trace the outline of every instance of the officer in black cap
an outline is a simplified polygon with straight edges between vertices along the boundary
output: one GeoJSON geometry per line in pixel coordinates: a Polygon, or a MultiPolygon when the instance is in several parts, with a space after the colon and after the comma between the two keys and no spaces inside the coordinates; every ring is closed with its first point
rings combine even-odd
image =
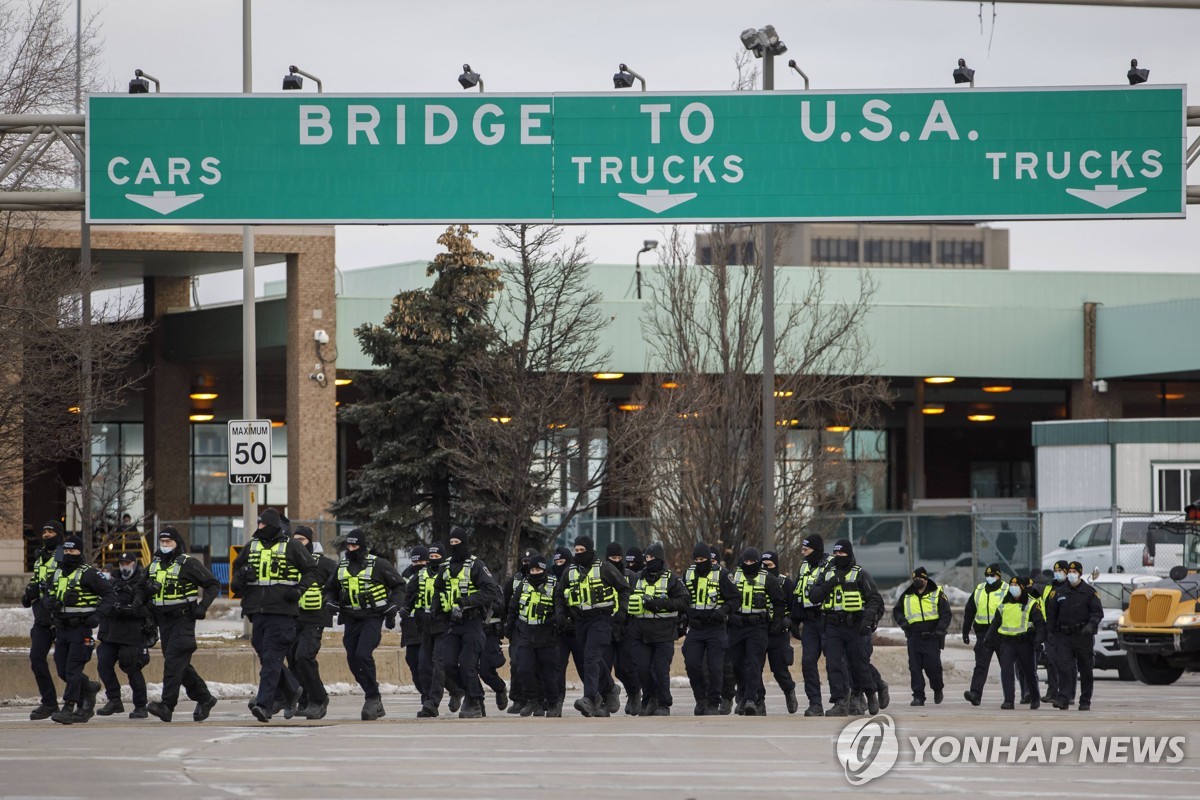
{"type": "Polygon", "coordinates": [[[629,586],[621,570],[606,559],[597,560],[593,540],[582,534],[575,539],[574,563],[567,567],[556,588],[556,620],[563,629],[572,621],[575,627],[574,656],[577,669],[582,661],[583,669],[584,696],[573,705],[584,717],[609,717],[607,700],[615,688],[611,673],[613,627],[624,625],[627,617],[629,586]]]}
{"type": "Polygon", "coordinates": [[[441,694],[434,700],[433,690],[436,685],[442,687],[450,694],[449,711],[456,712],[460,709],[463,696],[456,672],[446,673],[434,657],[439,643],[448,628],[449,620],[445,614],[435,613],[437,602],[435,591],[436,581],[447,560],[448,548],[443,543],[435,542],[428,545],[428,561],[407,585],[402,605],[402,615],[414,617],[421,638],[419,667],[422,696],[422,709],[416,713],[418,718],[438,717],[441,694]]]}
{"type": "Polygon", "coordinates": [[[373,653],[381,641],[383,624],[394,629],[405,582],[390,562],[369,552],[366,534],[362,529],[355,528],[344,537],[345,552],[336,571],[324,588],[326,602],[337,609],[345,625],[343,640],[348,666],[364,693],[365,699],[360,715],[363,721],[373,721],[385,716],[373,653]]]}
{"type": "MultiPolygon", "coordinates": [[[[1033,581],[1031,591],[1035,596],[1040,598],[1043,614],[1048,614],[1048,606],[1052,598],[1057,591],[1067,585],[1067,572],[1069,565],[1068,560],[1057,560],[1050,571],[1038,570],[1039,575],[1030,574],[1033,581]]],[[[1042,698],[1042,702],[1054,704],[1059,694],[1058,668],[1055,654],[1057,650],[1057,636],[1048,623],[1044,645],[1044,653],[1038,653],[1039,665],[1046,666],[1047,684],[1046,691],[1042,698]]],[[[1022,703],[1029,703],[1027,687],[1022,686],[1022,703]]]]}
{"type": "Polygon", "coordinates": [[[195,622],[205,618],[208,609],[219,593],[221,583],[202,562],[186,553],[186,544],[182,536],[173,526],[166,525],[158,533],[158,547],[147,570],[151,606],[159,632],[159,641],[163,656],[163,681],[160,701],[147,703],[147,713],[165,722],[172,720],[182,686],[188,698],[197,703],[193,713],[193,721],[200,722],[206,721],[217,701],[191,663],[192,654],[196,649],[195,622]]]}
{"type": "MultiPolygon", "coordinates": [[[[616,682],[624,687],[627,700],[625,713],[632,714],[635,706],[640,706],[642,690],[640,672],[634,650],[633,627],[633,619],[631,614],[623,626],[613,626],[613,649],[612,664],[616,680],[611,691],[605,697],[606,708],[610,713],[616,713],[620,708],[620,689],[616,682]]],[[[624,575],[627,582],[632,583],[634,577],[642,570],[630,571],[626,552],[621,543],[614,540],[606,546],[606,559],[624,575]]]]}
{"type": "Polygon", "coordinates": [[[766,716],[765,689],[762,678],[769,638],[769,630],[785,618],[786,600],[782,580],[762,568],[760,552],[755,548],[748,547],[743,550],[739,564],[732,577],[735,596],[733,612],[730,622],[729,652],[742,699],[734,712],[750,716],[766,716]]]}
{"type": "Polygon", "coordinates": [[[44,525],[40,535],[40,547],[35,553],[31,578],[25,589],[22,601],[23,607],[32,608],[33,622],[30,632],[31,643],[29,653],[30,663],[40,697],[40,703],[30,713],[30,720],[39,720],[48,718],[59,709],[57,692],[48,663],[49,654],[56,635],[53,618],[52,577],[58,565],[56,557],[64,535],[63,526],[56,520],[50,520],[44,525]]]}
{"type": "Polygon", "coordinates": [[[530,674],[528,666],[523,666],[520,662],[531,655],[528,651],[529,644],[525,637],[525,630],[516,625],[515,607],[521,594],[521,586],[528,577],[531,559],[539,555],[533,548],[526,548],[521,554],[517,568],[512,577],[503,583],[504,599],[504,608],[500,611],[504,619],[505,633],[509,640],[510,676],[509,705],[506,713],[519,715],[526,703],[540,702],[533,691],[522,685],[524,678],[530,674]]]}
{"type": "Polygon", "coordinates": [[[1048,611],[1048,628],[1055,633],[1053,657],[1056,663],[1059,681],[1054,707],[1065,711],[1074,700],[1077,678],[1080,689],[1078,711],[1090,711],[1093,687],[1094,639],[1103,617],[1103,608],[1096,589],[1083,579],[1083,564],[1077,560],[1068,564],[1066,585],[1055,590],[1046,604],[1048,611]]]}
{"type": "Polygon", "coordinates": [[[868,710],[872,714],[878,713],[880,707],[876,681],[871,672],[869,657],[865,651],[863,639],[872,629],[882,613],[882,598],[868,572],[856,563],[851,542],[847,539],[840,539],[834,545],[830,564],[808,593],[813,602],[821,604],[824,626],[822,643],[833,705],[825,716],[848,716],[851,685],[864,691],[868,710]]]}
{"type": "MultiPolygon", "coordinates": [[[[471,554],[467,530],[456,526],[450,533],[448,562],[443,566],[434,582],[434,614],[448,620],[446,631],[434,649],[434,659],[444,675],[452,672],[459,677],[465,698],[459,713],[460,718],[479,718],[484,716],[483,691],[479,673],[479,659],[487,640],[483,623],[490,615],[489,609],[503,606],[503,593],[482,560],[471,554]]],[[[444,687],[435,677],[431,687],[433,710],[439,706],[444,687]]]]}
{"type": "MultiPolygon", "coordinates": [[[[776,683],[784,694],[786,707],[789,714],[798,712],[798,701],[796,695],[796,685],[789,670],[794,661],[794,650],[791,642],[792,638],[788,616],[784,615],[771,622],[768,633],[767,661],[776,683]]],[[[781,574],[776,551],[768,550],[761,553],[760,560],[763,568],[768,574],[777,578],[782,582],[785,598],[792,598],[795,586],[786,574],[781,574]]]]}
{"type": "Polygon", "coordinates": [[[653,716],[669,716],[673,700],[670,689],[670,669],[674,654],[678,615],[688,607],[688,593],[682,582],[665,565],[665,551],[661,543],[656,542],[646,547],[644,569],[630,581],[629,614],[632,624],[631,637],[639,682],[645,696],[638,713],[653,716]]]}
{"type": "Polygon", "coordinates": [[[917,567],[913,573],[912,580],[894,606],[892,614],[894,620],[906,634],[909,667],[913,698],[911,706],[923,706],[925,702],[926,674],[933,692],[934,704],[940,704],[943,700],[944,684],[941,657],[945,636],[951,621],[951,609],[940,586],[930,578],[925,567],[917,567]]]}
{"type": "Polygon", "coordinates": [[[689,601],[685,610],[689,623],[682,650],[687,674],[695,702],[694,715],[716,715],[720,713],[721,695],[728,640],[726,624],[731,613],[736,590],[728,574],[711,560],[709,546],[701,541],[693,549],[692,562],[684,573],[683,584],[689,601]]]}
{"type": "Polygon", "coordinates": [[[83,670],[94,650],[93,629],[104,615],[109,614],[116,599],[109,581],[94,567],[83,561],[83,546],[79,536],[64,536],[61,561],[51,578],[53,588],[51,592],[56,635],[54,651],[57,674],[65,683],[62,708],[49,717],[55,722],[65,724],[87,722],[94,713],[96,697],[101,687],[99,683],[88,679],[83,670]]]}
{"type": "Polygon", "coordinates": [[[969,688],[964,694],[964,698],[974,706],[980,705],[983,691],[993,657],[998,658],[998,654],[987,641],[985,635],[997,611],[1007,595],[1008,589],[998,564],[991,564],[985,569],[984,581],[976,586],[964,609],[962,640],[964,644],[970,644],[970,633],[975,633],[974,651],[975,663],[969,688]]]}
{"type": "Polygon", "coordinates": [[[295,714],[310,719],[321,719],[326,715],[329,699],[321,677],[317,658],[321,648],[324,629],[332,625],[332,614],[324,599],[323,589],[336,573],[338,566],[336,561],[315,551],[315,542],[312,528],[300,525],[293,529],[292,538],[301,543],[309,553],[316,568],[317,580],[300,597],[295,640],[288,654],[288,665],[302,687],[295,714]]]}
{"type": "Polygon", "coordinates": [[[1045,624],[1040,602],[1028,592],[1032,582],[1028,577],[1016,576],[1011,579],[1006,595],[985,635],[989,644],[1000,655],[1000,673],[1003,698],[1001,709],[1010,710],[1015,708],[1014,698],[1015,690],[1014,669],[1024,673],[1026,682],[1031,690],[1030,710],[1036,710],[1041,706],[1034,657],[1035,648],[1043,642],[1045,624]]]}
{"type": "Polygon", "coordinates": [[[121,686],[114,669],[118,665],[128,678],[134,708],[129,716],[134,719],[147,718],[147,695],[146,682],[141,670],[149,661],[149,652],[146,643],[146,627],[150,622],[145,571],[138,562],[138,556],[130,551],[119,554],[117,568],[110,573],[114,596],[114,605],[111,614],[101,619],[98,635],[100,643],[97,649],[97,671],[106,691],[107,703],[95,712],[102,717],[125,711],[121,698],[121,686]]]}
{"type": "Polygon", "coordinates": [[[261,722],[269,722],[275,710],[277,692],[282,691],[286,708],[293,714],[300,695],[300,683],[285,665],[286,657],[296,640],[301,598],[310,587],[317,586],[317,566],[307,548],[286,532],[284,520],[276,509],[267,506],[260,514],[257,527],[250,542],[240,551],[231,569],[231,591],[241,596],[242,612],[252,623],[252,644],[261,661],[257,697],[248,705],[252,715],[261,722]]]}
{"type": "MultiPolygon", "coordinates": [[[[415,617],[410,613],[402,613],[400,625],[401,629],[401,646],[405,653],[405,661],[417,689],[422,698],[426,696],[428,688],[425,681],[428,676],[420,668],[421,634],[415,617]]],[[[405,598],[409,589],[428,562],[428,548],[423,545],[417,545],[410,550],[409,564],[400,574],[405,583],[405,598]]]]}
{"type": "Polygon", "coordinates": [[[514,669],[520,672],[513,677],[521,686],[526,698],[519,713],[523,717],[537,716],[562,717],[562,711],[565,662],[560,653],[558,634],[553,625],[554,601],[557,579],[549,569],[546,559],[538,553],[529,556],[527,573],[508,608],[508,624],[514,632],[512,641],[522,641],[525,655],[519,659],[513,658],[514,669]]]}
{"type": "Polygon", "coordinates": [[[798,630],[802,653],[802,671],[804,688],[809,705],[804,716],[824,716],[824,710],[818,661],[823,651],[821,642],[823,631],[820,605],[809,598],[808,591],[828,566],[830,558],[824,551],[823,538],[818,534],[810,534],[803,539],[801,549],[802,561],[795,580],[793,592],[790,598],[792,619],[798,630]]]}

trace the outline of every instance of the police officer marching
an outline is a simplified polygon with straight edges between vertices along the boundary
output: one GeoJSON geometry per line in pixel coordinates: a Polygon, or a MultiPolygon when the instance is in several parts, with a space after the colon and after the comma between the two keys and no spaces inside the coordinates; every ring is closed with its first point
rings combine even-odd
{"type": "Polygon", "coordinates": [[[114,594],[114,604],[111,613],[101,620],[98,636],[100,644],[97,650],[97,670],[106,690],[107,703],[95,712],[101,716],[107,716],[124,711],[120,684],[115,671],[117,664],[128,677],[134,709],[129,716],[134,719],[147,718],[147,695],[146,682],[141,670],[149,661],[146,625],[151,625],[145,572],[134,553],[125,551],[118,558],[117,569],[112,572],[111,582],[114,594]]]}
{"type": "Polygon", "coordinates": [[[818,534],[810,534],[802,540],[801,553],[803,560],[796,576],[790,611],[794,624],[798,626],[802,657],[802,675],[805,694],[809,704],[803,716],[825,716],[818,662],[823,652],[822,644],[823,626],[820,604],[809,598],[809,590],[828,567],[830,558],[824,551],[823,538],[818,534]]]}
{"type": "Polygon", "coordinates": [[[722,696],[724,666],[728,644],[727,623],[737,591],[729,575],[710,559],[710,546],[701,541],[694,548],[692,562],[684,573],[683,584],[689,599],[685,611],[689,623],[682,650],[687,674],[695,702],[695,715],[719,715],[722,696]]]}
{"type": "Polygon", "coordinates": [[[373,721],[385,716],[373,653],[381,641],[383,624],[394,629],[399,608],[399,595],[405,585],[404,581],[390,562],[369,552],[365,533],[357,527],[344,536],[345,552],[324,590],[326,602],[339,612],[345,624],[343,641],[348,667],[366,696],[360,715],[363,721],[373,721]]]}
{"type": "Polygon", "coordinates": [[[528,657],[528,643],[522,635],[524,630],[518,631],[515,613],[522,590],[522,585],[528,578],[531,559],[539,555],[535,549],[526,548],[521,554],[518,566],[512,577],[503,583],[504,605],[502,611],[504,632],[509,641],[510,679],[509,697],[510,703],[506,712],[518,716],[527,702],[531,704],[530,715],[535,709],[544,712],[539,698],[535,697],[536,692],[528,691],[522,684],[523,678],[529,674],[528,667],[521,665],[521,660],[528,657]]]}
{"type": "Polygon", "coordinates": [[[893,618],[905,633],[913,699],[909,705],[922,707],[925,703],[926,675],[933,692],[933,702],[938,705],[943,701],[944,684],[941,657],[945,636],[952,618],[950,606],[941,588],[930,578],[924,566],[914,569],[912,581],[900,597],[893,609],[893,618]]]}
{"type": "Polygon", "coordinates": [[[864,691],[868,711],[872,714],[878,713],[880,706],[875,681],[863,640],[881,615],[882,598],[868,572],[856,564],[851,543],[846,539],[840,539],[834,545],[830,564],[808,593],[812,601],[821,603],[824,625],[822,641],[833,706],[825,716],[848,716],[851,685],[864,691]]]}
{"type": "Polygon", "coordinates": [[[297,526],[291,536],[308,551],[316,570],[316,581],[301,594],[296,627],[296,636],[288,655],[288,665],[301,685],[301,695],[296,714],[311,720],[323,719],[327,712],[329,698],[321,678],[318,660],[324,629],[332,624],[332,615],[325,602],[323,589],[336,573],[338,565],[333,559],[315,552],[313,532],[308,526],[297,526]]]}
{"type": "Polygon", "coordinates": [[[33,623],[30,630],[30,664],[40,696],[40,703],[30,713],[30,720],[47,719],[59,709],[57,692],[48,663],[49,653],[56,635],[52,610],[52,577],[58,565],[56,556],[64,534],[63,526],[56,520],[50,520],[43,527],[41,534],[41,547],[36,551],[31,578],[25,589],[22,600],[23,606],[33,610],[33,623]]]}
{"type": "Polygon", "coordinates": [[[115,600],[112,587],[96,568],[83,562],[83,548],[79,536],[64,536],[61,562],[51,577],[52,586],[53,614],[56,632],[54,655],[58,675],[65,683],[62,707],[49,718],[60,724],[85,723],[92,717],[100,684],[89,680],[83,671],[95,647],[91,631],[111,609],[115,600]]]}
{"type": "Polygon", "coordinates": [[[631,581],[628,611],[632,624],[630,631],[639,684],[643,693],[643,702],[638,714],[669,717],[673,700],[670,689],[670,669],[675,651],[675,642],[679,613],[688,607],[688,594],[682,582],[665,566],[665,552],[661,543],[655,542],[648,546],[644,553],[644,568],[631,581]]]}
{"type": "MultiPolygon", "coordinates": [[[[798,701],[796,695],[796,684],[790,673],[790,668],[794,661],[794,650],[791,642],[792,636],[788,617],[784,615],[772,620],[768,633],[767,661],[776,683],[784,694],[786,708],[789,714],[798,712],[798,701]]],[[[764,570],[781,581],[785,599],[789,603],[795,588],[789,577],[781,574],[777,551],[765,551],[761,554],[760,561],[764,570]]]]}
{"type": "Polygon", "coordinates": [[[1083,580],[1083,567],[1080,561],[1071,561],[1066,572],[1066,585],[1055,589],[1046,602],[1048,610],[1048,629],[1054,632],[1052,657],[1057,666],[1058,679],[1057,696],[1053,702],[1054,708],[1066,710],[1074,700],[1077,678],[1079,685],[1079,711],[1090,711],[1093,687],[1094,639],[1103,616],[1103,608],[1095,587],[1083,580]]]}
{"type": "MultiPolygon", "coordinates": [[[[470,553],[467,530],[456,527],[449,536],[449,562],[440,571],[435,581],[435,615],[439,614],[448,619],[448,628],[434,650],[434,658],[443,675],[453,670],[459,677],[465,698],[459,714],[460,718],[478,718],[484,716],[482,683],[479,674],[479,661],[486,643],[483,621],[490,616],[490,609],[503,607],[503,593],[484,563],[470,553]]],[[[431,688],[435,709],[444,688],[435,678],[431,688]]]]}
{"type": "Polygon", "coordinates": [[[974,650],[975,662],[969,688],[964,694],[964,698],[974,706],[979,706],[993,656],[998,657],[998,653],[987,640],[986,633],[1008,592],[1008,587],[1002,579],[999,564],[991,564],[985,569],[984,581],[976,586],[965,607],[962,637],[963,644],[970,644],[970,636],[973,631],[975,638],[974,650]]]}
{"type": "Polygon", "coordinates": [[[261,722],[268,722],[274,713],[276,692],[282,688],[286,706],[294,710],[300,694],[300,685],[283,663],[296,638],[300,598],[317,580],[316,564],[306,547],[286,533],[282,518],[275,509],[268,507],[261,512],[252,540],[240,552],[232,567],[231,589],[242,596],[242,613],[252,622],[252,644],[260,660],[259,688],[256,697],[249,705],[250,713],[261,722]]]}
{"type": "Polygon", "coordinates": [[[742,553],[739,565],[733,574],[735,604],[730,621],[729,654],[742,698],[734,712],[748,716],[766,716],[765,691],[762,675],[766,659],[770,628],[784,620],[786,603],[782,581],[762,568],[760,552],[755,548],[747,546],[742,553]]]}
{"type": "MultiPolygon", "coordinates": [[[[400,627],[401,631],[401,646],[405,654],[405,661],[416,688],[423,700],[427,695],[428,689],[426,683],[427,673],[421,670],[421,632],[415,616],[402,604],[400,627]]],[[[407,598],[409,588],[413,587],[419,575],[423,574],[428,562],[428,548],[423,545],[417,545],[410,552],[410,563],[401,573],[401,577],[405,582],[405,598],[407,598]]]]}
{"type": "MultiPolygon", "coordinates": [[[[634,624],[631,613],[623,626],[613,625],[613,640],[611,662],[615,678],[624,688],[627,699],[625,711],[629,715],[636,715],[639,708],[647,702],[649,698],[642,698],[642,689],[640,671],[637,664],[633,634],[634,624]]],[[[627,582],[631,583],[644,567],[644,559],[636,556],[631,562],[620,542],[612,540],[606,547],[605,558],[625,576],[627,582]]],[[[614,690],[605,697],[607,711],[615,713],[620,709],[620,688],[614,685],[614,690]]],[[[631,548],[635,553],[637,548],[631,548]]]]}
{"type": "Polygon", "coordinates": [[[159,533],[158,548],[147,570],[153,615],[159,630],[159,641],[163,656],[163,681],[160,701],[147,703],[147,712],[165,722],[171,722],[182,685],[189,698],[197,703],[192,719],[198,723],[206,720],[217,701],[191,663],[191,655],[196,650],[195,621],[204,619],[211,604],[219,593],[220,583],[210,570],[199,560],[183,552],[185,545],[183,538],[174,527],[167,525],[159,533]]]}
{"type": "Polygon", "coordinates": [[[437,613],[439,604],[435,591],[435,586],[445,560],[446,546],[435,542],[428,546],[427,562],[407,584],[402,605],[402,615],[415,619],[420,636],[419,675],[418,685],[422,694],[422,708],[415,714],[419,718],[437,718],[443,691],[450,691],[450,711],[459,711],[462,695],[456,675],[446,674],[435,657],[438,645],[448,628],[449,619],[445,614],[437,613]],[[438,690],[435,699],[434,690],[435,686],[438,690]]]}
{"type": "Polygon", "coordinates": [[[1031,694],[1030,708],[1035,711],[1040,705],[1034,653],[1037,646],[1043,643],[1045,623],[1040,604],[1029,591],[1032,583],[1028,577],[1015,576],[1010,580],[1006,596],[996,612],[986,634],[989,645],[999,653],[1003,701],[1000,709],[1011,710],[1015,707],[1014,669],[1023,673],[1031,694]]]}
{"type": "Polygon", "coordinates": [[[546,559],[538,553],[528,555],[527,571],[512,598],[507,615],[509,629],[514,632],[509,641],[522,643],[522,658],[513,657],[514,681],[519,684],[524,698],[519,713],[522,717],[538,716],[561,717],[563,700],[563,674],[565,664],[559,645],[559,636],[553,624],[557,578],[549,572],[546,559]]]}

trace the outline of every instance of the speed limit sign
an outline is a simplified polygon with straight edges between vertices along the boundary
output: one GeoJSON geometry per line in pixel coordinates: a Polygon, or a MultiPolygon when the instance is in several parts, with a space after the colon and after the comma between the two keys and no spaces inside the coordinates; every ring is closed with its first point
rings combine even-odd
{"type": "Polygon", "coordinates": [[[228,480],[231,485],[247,485],[268,484],[271,480],[272,452],[271,420],[240,420],[228,422],[228,480]]]}

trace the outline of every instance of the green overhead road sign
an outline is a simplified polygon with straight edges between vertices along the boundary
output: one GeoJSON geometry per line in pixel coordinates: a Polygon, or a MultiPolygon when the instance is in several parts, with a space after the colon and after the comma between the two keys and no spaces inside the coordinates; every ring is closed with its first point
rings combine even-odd
{"type": "Polygon", "coordinates": [[[1182,85],[1053,89],[982,89],[931,91],[666,93],[418,96],[270,95],[91,95],[87,115],[89,222],[233,223],[680,222],[827,220],[985,220],[990,219],[1184,217],[1186,98],[1182,85]]]}

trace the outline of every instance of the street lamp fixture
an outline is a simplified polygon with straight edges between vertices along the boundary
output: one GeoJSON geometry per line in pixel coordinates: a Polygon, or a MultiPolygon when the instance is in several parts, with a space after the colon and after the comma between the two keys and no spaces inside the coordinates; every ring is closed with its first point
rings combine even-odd
{"type": "Polygon", "coordinates": [[[741,40],[745,48],[753,52],[756,58],[762,58],[766,55],[774,56],[786,53],[788,48],[779,38],[773,25],[766,25],[759,29],[749,28],[741,32],[741,40]]]}
{"type": "Polygon", "coordinates": [[[155,88],[155,93],[161,92],[161,85],[158,79],[140,69],[135,69],[135,78],[130,81],[128,87],[129,94],[136,94],[149,93],[149,83],[153,81],[155,88]]]}
{"type": "Polygon", "coordinates": [[[644,240],[643,247],[638,252],[635,258],[636,299],[642,299],[642,275],[640,267],[640,255],[656,249],[659,244],[657,240],[644,240]]]}
{"type": "Polygon", "coordinates": [[[646,81],[642,76],[631,69],[624,63],[620,63],[618,72],[613,75],[614,88],[619,89],[628,88],[632,87],[635,79],[640,82],[641,91],[646,91],[646,81]]]}
{"type": "Polygon", "coordinates": [[[975,71],[967,66],[965,59],[961,58],[958,61],[958,66],[953,72],[953,79],[955,84],[969,83],[971,88],[974,88],[974,81],[975,71]]]}
{"type": "Polygon", "coordinates": [[[799,67],[794,59],[788,61],[788,66],[799,74],[804,79],[804,87],[806,91],[810,89],[810,82],[808,77],[799,67]]]}
{"type": "Polygon", "coordinates": [[[1149,69],[1139,68],[1137,59],[1132,59],[1130,63],[1130,68],[1127,74],[1127,78],[1130,85],[1135,85],[1144,83],[1148,80],[1149,74],[1149,69]]]}
{"type": "Polygon", "coordinates": [[[463,73],[459,76],[458,81],[464,90],[473,88],[477,85],[481,93],[484,92],[484,84],[481,75],[473,71],[468,63],[463,65],[463,73]]]}
{"type": "Polygon", "coordinates": [[[306,77],[313,81],[317,87],[317,93],[322,93],[323,89],[322,81],[314,75],[293,65],[288,67],[289,73],[283,77],[282,90],[301,90],[303,87],[303,78],[306,77]]]}

